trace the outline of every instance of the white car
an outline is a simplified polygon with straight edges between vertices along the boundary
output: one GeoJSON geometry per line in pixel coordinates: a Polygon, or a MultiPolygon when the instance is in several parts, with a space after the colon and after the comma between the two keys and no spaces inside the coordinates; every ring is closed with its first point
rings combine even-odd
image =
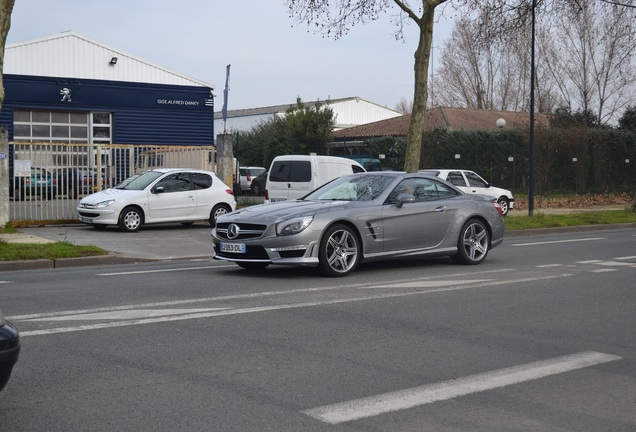
{"type": "Polygon", "coordinates": [[[503,215],[506,215],[510,209],[514,208],[514,198],[511,191],[492,186],[480,176],[474,172],[469,170],[453,169],[426,169],[419,172],[432,174],[449,182],[456,186],[461,190],[466,193],[487,195],[496,198],[498,203],[502,209],[503,215]]]}
{"type": "Polygon", "coordinates": [[[166,168],[147,171],[129,178],[113,188],[92,194],[82,199],[76,208],[80,222],[92,225],[96,228],[104,228],[108,225],[118,225],[122,231],[131,232],[137,231],[145,224],[176,222],[187,224],[206,219],[213,228],[218,217],[235,210],[237,204],[233,191],[212,172],[192,169],[174,169],[166,168]]]}

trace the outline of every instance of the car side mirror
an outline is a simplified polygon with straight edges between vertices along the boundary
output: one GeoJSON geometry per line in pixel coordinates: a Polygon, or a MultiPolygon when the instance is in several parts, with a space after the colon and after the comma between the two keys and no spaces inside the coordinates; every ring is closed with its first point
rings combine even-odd
{"type": "Polygon", "coordinates": [[[406,193],[402,193],[398,195],[396,204],[396,208],[402,208],[402,206],[406,203],[411,203],[415,202],[415,198],[414,195],[406,193]]]}
{"type": "Polygon", "coordinates": [[[156,186],[155,188],[154,186],[153,193],[163,193],[164,191],[164,187],[162,186],[156,186]]]}

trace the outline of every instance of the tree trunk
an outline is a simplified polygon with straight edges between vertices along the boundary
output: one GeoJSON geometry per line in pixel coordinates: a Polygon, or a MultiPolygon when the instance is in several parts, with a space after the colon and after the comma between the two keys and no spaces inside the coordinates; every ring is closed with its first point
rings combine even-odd
{"type": "Polygon", "coordinates": [[[433,31],[435,6],[442,2],[438,1],[423,1],[423,8],[422,19],[416,23],[419,27],[419,40],[415,55],[414,75],[415,79],[413,106],[407,139],[404,170],[408,172],[417,172],[420,167],[420,162],[424,124],[428,93],[428,72],[433,31]]]}

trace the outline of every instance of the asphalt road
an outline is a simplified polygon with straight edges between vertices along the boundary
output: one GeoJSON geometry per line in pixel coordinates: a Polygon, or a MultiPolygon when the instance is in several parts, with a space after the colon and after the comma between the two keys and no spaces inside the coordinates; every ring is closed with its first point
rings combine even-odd
{"type": "MultiPolygon", "coordinates": [[[[307,269],[269,268],[257,276],[228,264],[204,258],[120,265],[0,273],[0,305],[21,330],[23,351],[11,382],[0,395],[0,430],[6,431],[175,431],[529,431],[634,431],[636,427],[636,293],[633,282],[636,271],[636,231],[628,229],[599,232],[513,238],[492,251],[482,266],[460,266],[447,259],[398,261],[362,266],[348,278],[335,279],[320,277],[307,269]]],[[[186,228],[194,233],[208,228],[186,228]]]]}

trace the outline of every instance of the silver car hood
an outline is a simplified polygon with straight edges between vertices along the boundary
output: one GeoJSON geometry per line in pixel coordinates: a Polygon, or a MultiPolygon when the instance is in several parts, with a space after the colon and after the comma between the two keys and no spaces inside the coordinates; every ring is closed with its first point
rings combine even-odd
{"type": "Polygon", "coordinates": [[[372,202],[328,201],[312,201],[290,200],[247,207],[227,214],[220,217],[217,221],[219,223],[227,223],[240,221],[250,223],[268,224],[279,221],[307,215],[316,215],[342,209],[353,206],[359,206],[363,204],[370,205],[372,202]]]}

